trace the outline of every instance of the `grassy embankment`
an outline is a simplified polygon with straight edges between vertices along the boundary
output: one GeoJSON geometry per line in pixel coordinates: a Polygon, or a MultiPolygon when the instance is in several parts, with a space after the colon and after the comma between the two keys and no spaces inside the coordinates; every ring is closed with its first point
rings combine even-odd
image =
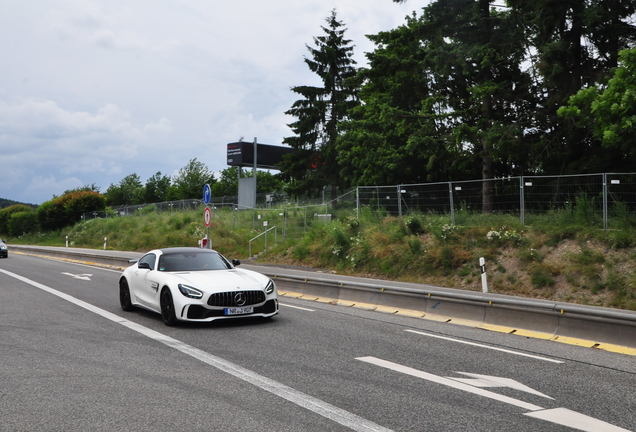
{"type": "MultiPolygon", "coordinates": [[[[269,236],[269,250],[257,258],[258,262],[304,266],[369,277],[417,282],[476,291],[481,291],[479,257],[485,257],[490,292],[636,310],[636,220],[628,214],[611,219],[611,230],[604,231],[589,215],[571,209],[533,217],[531,226],[523,226],[518,217],[507,215],[474,215],[458,212],[455,225],[451,225],[448,218],[437,215],[413,214],[400,218],[383,216],[364,210],[358,219],[353,212],[341,212],[337,220],[329,224],[313,224],[301,238],[282,238],[279,231],[278,244],[274,246],[273,236],[269,236]]],[[[158,247],[179,246],[197,246],[197,240],[205,236],[202,212],[148,214],[118,218],[88,220],[66,230],[11,239],[9,243],[63,246],[68,234],[70,246],[102,249],[104,236],[108,239],[108,249],[143,251],[158,247]]],[[[253,227],[252,212],[234,213],[221,211],[213,220],[210,229],[215,248],[230,258],[248,258],[248,241],[259,233],[253,227]]],[[[263,248],[262,237],[253,249],[257,253],[263,248]]]]}

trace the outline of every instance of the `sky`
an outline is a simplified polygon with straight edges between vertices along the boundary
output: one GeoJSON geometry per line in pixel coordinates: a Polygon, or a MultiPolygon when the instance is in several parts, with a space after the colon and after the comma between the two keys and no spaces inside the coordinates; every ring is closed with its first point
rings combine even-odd
{"type": "Polygon", "coordinates": [[[302,60],[309,55],[306,45],[313,46],[313,37],[320,35],[333,8],[347,28],[346,37],[352,41],[357,66],[366,66],[366,56],[375,46],[364,36],[395,28],[405,23],[405,17],[424,6],[424,0],[410,0],[399,5],[390,0],[244,0],[222,1],[184,0],[0,0],[0,139],[0,198],[38,205],[77,187],[96,184],[102,193],[128,175],[137,174],[143,183],[155,173],[172,176],[195,158],[217,174],[227,167],[227,144],[240,140],[281,146],[283,138],[293,135],[287,125],[295,119],[284,114],[299,97],[289,89],[297,85],[321,85],[318,78],[302,60]]]}

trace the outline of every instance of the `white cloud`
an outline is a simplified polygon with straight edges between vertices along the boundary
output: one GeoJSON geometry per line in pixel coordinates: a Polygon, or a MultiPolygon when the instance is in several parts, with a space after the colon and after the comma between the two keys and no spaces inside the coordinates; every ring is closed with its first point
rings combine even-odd
{"type": "Polygon", "coordinates": [[[7,193],[24,180],[31,179],[24,190],[28,197],[50,191],[59,194],[64,190],[82,186],[82,181],[73,176],[80,174],[103,175],[122,173],[122,165],[139,157],[141,151],[156,143],[166,143],[173,129],[169,120],[165,118],[153,123],[137,126],[132,123],[130,114],[113,104],[107,104],[94,113],[65,110],[52,101],[39,101],[31,99],[22,99],[15,101],[0,100],[0,152],[4,166],[10,167],[8,182],[0,183],[0,197],[7,193]],[[36,175],[44,169],[52,173],[46,176],[36,175]],[[56,192],[55,187],[62,188],[56,192]]]}
{"type": "Polygon", "coordinates": [[[0,20],[0,59],[0,74],[4,90],[0,90],[0,163],[6,178],[0,184],[0,197],[21,201],[39,203],[79,183],[100,185],[103,190],[134,172],[144,180],[159,171],[165,174],[174,173],[195,157],[217,172],[226,168],[226,144],[244,136],[247,141],[257,137],[262,143],[279,144],[290,132],[286,125],[293,120],[283,114],[298,97],[289,90],[293,86],[319,83],[302,60],[308,54],[305,45],[311,45],[334,7],[348,28],[347,36],[356,45],[355,56],[360,66],[365,62],[364,51],[373,48],[364,35],[396,27],[407,13],[422,4],[396,4],[389,0],[335,0],[329,5],[320,0],[293,2],[281,0],[235,0],[231,2],[202,2],[198,0],[141,1],[137,0],[25,0],[4,3],[0,20]]]}

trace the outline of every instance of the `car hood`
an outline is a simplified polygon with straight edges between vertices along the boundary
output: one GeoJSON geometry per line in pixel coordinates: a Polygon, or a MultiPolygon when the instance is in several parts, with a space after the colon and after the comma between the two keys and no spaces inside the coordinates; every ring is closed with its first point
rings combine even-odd
{"type": "Polygon", "coordinates": [[[193,272],[176,272],[171,274],[177,283],[184,283],[207,292],[218,292],[244,290],[262,290],[266,285],[269,278],[261,274],[247,270],[239,269],[232,269],[228,270],[197,271],[193,272]]]}

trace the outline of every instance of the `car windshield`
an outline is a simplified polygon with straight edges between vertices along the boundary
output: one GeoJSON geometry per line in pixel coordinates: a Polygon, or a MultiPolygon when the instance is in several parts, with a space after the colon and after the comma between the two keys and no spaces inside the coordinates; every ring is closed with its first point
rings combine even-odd
{"type": "Polygon", "coordinates": [[[191,252],[173,253],[164,254],[159,257],[159,261],[158,270],[166,272],[189,271],[202,271],[227,269],[232,268],[230,264],[220,254],[208,252],[203,253],[191,252]]]}

